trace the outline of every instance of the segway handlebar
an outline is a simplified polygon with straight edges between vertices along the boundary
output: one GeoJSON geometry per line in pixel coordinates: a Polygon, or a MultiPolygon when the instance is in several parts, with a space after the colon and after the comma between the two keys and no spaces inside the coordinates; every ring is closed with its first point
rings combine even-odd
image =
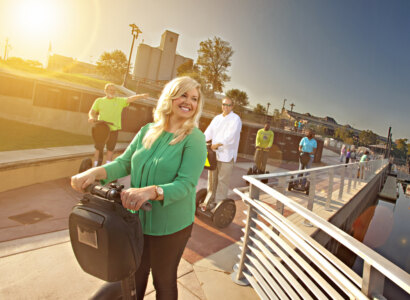
{"type": "MultiPolygon", "coordinates": [[[[91,193],[89,194],[95,195],[108,200],[113,201],[117,203],[122,204],[121,197],[121,192],[124,187],[123,185],[119,185],[114,183],[111,183],[108,187],[97,184],[92,184],[88,186],[85,190],[86,193],[91,193]]],[[[152,208],[152,204],[148,202],[146,202],[139,208],[145,211],[150,211],[152,208]]]]}

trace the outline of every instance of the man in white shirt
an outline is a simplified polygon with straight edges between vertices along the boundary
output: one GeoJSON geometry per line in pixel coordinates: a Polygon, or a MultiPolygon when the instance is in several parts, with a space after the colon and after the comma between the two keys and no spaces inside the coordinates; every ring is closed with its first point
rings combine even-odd
{"type": "Polygon", "coordinates": [[[206,208],[210,202],[216,204],[227,198],[229,189],[229,183],[235,161],[236,162],[242,125],[242,123],[239,116],[233,112],[233,108],[234,104],[232,100],[228,98],[224,98],[222,102],[222,114],[215,116],[204,133],[207,141],[212,140],[211,148],[216,152],[217,160],[217,169],[208,172],[208,193],[204,202],[206,208]]]}

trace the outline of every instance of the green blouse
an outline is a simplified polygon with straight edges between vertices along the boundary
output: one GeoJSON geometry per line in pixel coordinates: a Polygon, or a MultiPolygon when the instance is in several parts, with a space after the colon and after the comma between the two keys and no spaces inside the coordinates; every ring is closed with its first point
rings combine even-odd
{"type": "Polygon", "coordinates": [[[152,205],[152,211],[138,211],[144,234],[153,235],[168,235],[183,229],[193,223],[196,207],[195,202],[196,186],[203,169],[207,154],[206,149],[205,136],[198,128],[194,128],[191,133],[180,142],[174,145],[169,145],[175,134],[164,131],[148,150],[142,144],[143,138],[152,124],[144,125],[122,155],[118,157],[112,162],[103,166],[107,173],[107,179],[103,182],[108,182],[131,174],[131,187],[136,188],[154,185],[162,186],[164,193],[164,199],[160,201],[150,201],[152,205]]]}

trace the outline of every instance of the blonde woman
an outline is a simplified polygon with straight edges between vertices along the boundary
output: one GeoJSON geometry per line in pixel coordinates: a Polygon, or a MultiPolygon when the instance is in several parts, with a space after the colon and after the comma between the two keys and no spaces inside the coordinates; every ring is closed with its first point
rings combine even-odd
{"type": "Polygon", "coordinates": [[[96,180],[102,180],[108,182],[131,174],[131,188],[122,192],[121,199],[124,207],[137,212],[145,201],[150,201],[152,205],[152,211],[138,211],[144,234],[144,248],[140,266],[135,275],[137,291],[137,299],[143,299],[150,269],[152,273],[157,299],[177,299],[177,268],[188,240],[191,234],[195,210],[195,197],[196,187],[206,159],[206,147],[204,134],[197,128],[203,105],[198,82],[188,77],[179,77],[169,82],[164,88],[154,111],[154,123],[147,124],[141,129],[123,154],[110,163],[100,167],[94,168],[72,177],[71,184],[74,189],[81,191],[96,180]]]}

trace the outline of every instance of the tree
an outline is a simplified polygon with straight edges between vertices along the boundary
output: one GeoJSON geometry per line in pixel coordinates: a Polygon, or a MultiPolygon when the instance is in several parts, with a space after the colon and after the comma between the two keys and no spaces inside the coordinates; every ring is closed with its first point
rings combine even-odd
{"type": "Polygon", "coordinates": [[[395,144],[397,145],[397,149],[404,152],[405,154],[407,151],[407,141],[409,141],[405,138],[401,138],[403,139],[399,139],[395,140],[395,144]]]}
{"type": "Polygon", "coordinates": [[[42,63],[36,60],[25,60],[21,58],[17,57],[11,57],[7,59],[6,63],[9,63],[7,64],[12,65],[18,67],[23,67],[38,68],[42,68],[42,63]]]}
{"type": "Polygon", "coordinates": [[[336,128],[334,133],[334,137],[348,144],[353,141],[353,138],[354,132],[346,126],[336,128]]]}
{"type": "Polygon", "coordinates": [[[315,133],[318,135],[325,136],[326,134],[326,127],[323,125],[317,125],[315,129],[315,133]]]}
{"type": "Polygon", "coordinates": [[[208,90],[207,85],[205,82],[204,78],[200,75],[198,66],[194,64],[192,60],[188,60],[177,68],[177,76],[187,76],[192,78],[196,80],[201,86],[201,91],[204,95],[208,97],[212,97],[213,93],[208,90]]]}
{"type": "Polygon", "coordinates": [[[407,156],[408,152],[408,146],[407,141],[409,141],[405,138],[401,138],[403,139],[398,139],[394,141],[392,154],[393,154],[394,157],[399,158],[403,160],[405,160],[407,156]]]}
{"type": "Polygon", "coordinates": [[[107,79],[116,83],[121,83],[123,79],[127,69],[127,60],[126,56],[121,50],[115,50],[111,52],[105,52],[102,54],[97,62],[97,71],[101,74],[107,79]]]}
{"type": "Polygon", "coordinates": [[[262,105],[258,103],[255,107],[253,111],[256,113],[262,114],[266,114],[266,107],[265,107],[262,105]]]}
{"type": "Polygon", "coordinates": [[[371,145],[373,145],[377,143],[378,139],[377,140],[377,135],[370,130],[363,130],[365,131],[361,131],[359,135],[359,139],[360,143],[366,146],[371,145]]]}
{"type": "Polygon", "coordinates": [[[281,117],[281,115],[279,109],[274,109],[273,116],[274,120],[276,121],[280,119],[281,117]]]}
{"type": "Polygon", "coordinates": [[[197,65],[194,65],[192,60],[187,60],[187,61],[180,65],[177,69],[177,76],[185,76],[186,74],[197,73],[199,74],[199,70],[197,65]]]}
{"type": "Polygon", "coordinates": [[[225,82],[229,82],[230,78],[227,74],[227,70],[229,66],[231,66],[230,60],[232,55],[233,55],[233,51],[228,42],[224,41],[218,37],[214,37],[213,40],[209,39],[205,41],[200,42],[200,47],[198,51],[198,55],[197,64],[200,69],[200,73],[205,80],[206,84],[208,84],[212,92],[222,92],[223,87],[225,82]]]}
{"type": "Polygon", "coordinates": [[[32,67],[38,68],[42,68],[43,67],[42,63],[36,60],[27,60],[24,62],[28,63],[26,64],[32,67]]]}
{"type": "Polygon", "coordinates": [[[233,100],[235,104],[234,108],[234,112],[241,114],[246,106],[249,104],[248,97],[247,93],[238,89],[230,89],[232,90],[228,90],[225,94],[227,97],[233,100]]]}

